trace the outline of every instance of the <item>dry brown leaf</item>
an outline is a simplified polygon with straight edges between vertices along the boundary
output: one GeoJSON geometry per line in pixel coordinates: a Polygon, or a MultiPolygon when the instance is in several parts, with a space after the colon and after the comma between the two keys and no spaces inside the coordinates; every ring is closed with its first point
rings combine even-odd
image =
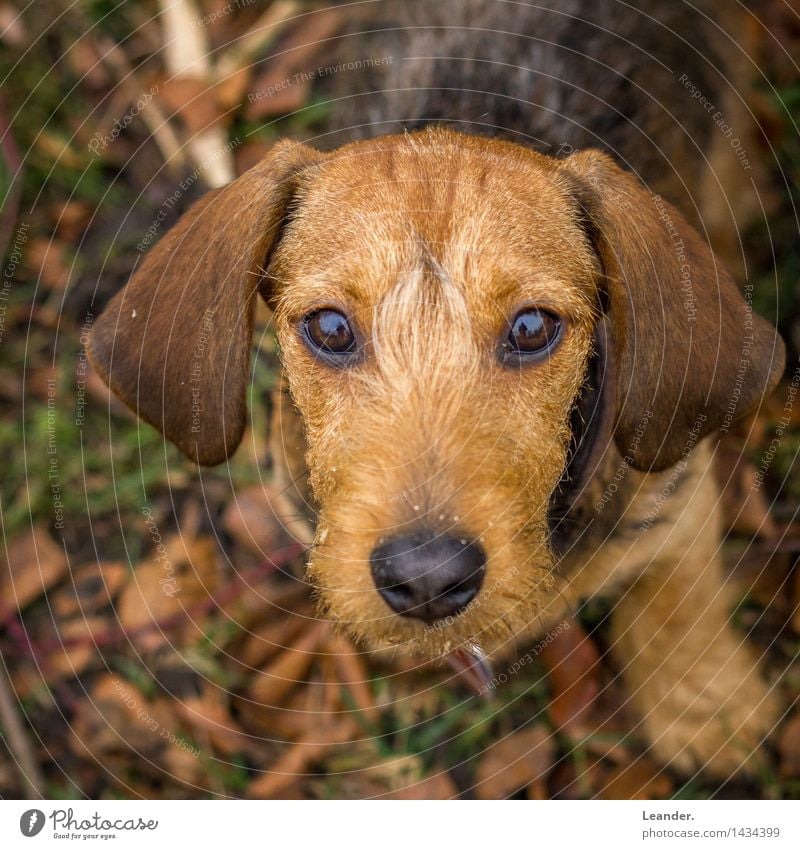
{"type": "Polygon", "coordinates": [[[295,642],[307,627],[312,610],[309,606],[305,611],[309,615],[307,618],[301,615],[288,615],[280,617],[277,621],[268,622],[258,628],[248,636],[241,649],[236,653],[236,660],[244,665],[254,669],[263,665],[280,651],[295,642]]]}
{"type": "Polygon", "coordinates": [[[572,621],[569,627],[560,632],[540,653],[540,659],[547,668],[552,692],[548,712],[555,727],[575,735],[582,735],[600,689],[599,678],[599,656],[596,646],[576,621],[572,621]]]}
{"type": "Polygon", "coordinates": [[[768,539],[775,536],[776,526],[770,514],[768,496],[765,488],[759,481],[759,471],[753,462],[742,456],[736,449],[722,448],[718,451],[717,474],[722,487],[721,500],[725,525],[735,534],[748,537],[756,536],[762,539],[768,539]]]}
{"type": "Polygon", "coordinates": [[[326,623],[316,622],[290,647],[281,652],[271,663],[255,674],[247,690],[247,696],[259,704],[269,707],[278,706],[295,687],[307,680],[308,672],[316,657],[316,650],[329,627],[326,623]]]}
{"type": "Polygon", "coordinates": [[[738,596],[746,597],[763,607],[784,607],[788,597],[787,591],[791,561],[790,554],[779,552],[768,552],[758,545],[748,543],[743,551],[740,546],[728,545],[723,550],[724,562],[728,571],[729,584],[738,596]]]}
{"type": "Polygon", "coordinates": [[[345,638],[334,633],[327,643],[326,648],[331,657],[340,683],[348,688],[357,707],[369,720],[375,722],[379,717],[379,712],[371,689],[369,685],[370,676],[362,654],[345,638]]]}
{"type": "Polygon", "coordinates": [[[83,86],[87,86],[96,90],[106,89],[112,86],[110,77],[90,34],[87,34],[75,40],[68,50],[66,56],[67,60],[83,86]]]}
{"type": "Polygon", "coordinates": [[[225,513],[226,528],[240,543],[262,558],[291,544],[310,545],[313,540],[313,531],[309,530],[308,518],[299,514],[296,506],[287,498],[286,494],[272,485],[260,485],[244,490],[225,513]]]}
{"type": "Polygon", "coordinates": [[[163,542],[163,549],[157,549],[151,558],[138,566],[122,592],[116,607],[120,623],[126,632],[135,632],[137,645],[143,651],[153,650],[166,642],[181,642],[174,627],[176,619],[183,626],[178,632],[187,641],[195,641],[202,637],[202,630],[194,620],[202,617],[195,608],[207,602],[218,587],[219,579],[216,542],[210,537],[191,538],[181,534],[173,534],[163,542]],[[163,630],[163,625],[170,626],[168,631],[163,630]]]}
{"type": "Polygon", "coordinates": [[[109,674],[99,679],[88,693],[88,697],[79,702],[72,725],[73,735],[70,742],[73,749],[78,755],[84,756],[88,752],[93,756],[101,759],[108,753],[117,752],[129,755],[133,752],[146,759],[156,758],[166,745],[176,745],[179,729],[174,715],[161,703],[150,703],[139,689],[125,679],[109,674]]]}
{"type": "Polygon", "coordinates": [[[256,485],[239,492],[226,509],[223,518],[223,525],[226,531],[242,546],[261,557],[265,557],[281,547],[289,544],[290,540],[277,516],[273,502],[273,492],[271,487],[256,485]]]}
{"type": "Polygon", "coordinates": [[[407,784],[391,791],[381,798],[401,800],[445,800],[458,798],[459,792],[449,774],[440,772],[434,775],[422,777],[407,784]]]}
{"type": "Polygon", "coordinates": [[[780,734],[777,745],[780,756],[780,775],[785,778],[800,778],[800,713],[787,720],[780,734]]]}
{"type": "Polygon", "coordinates": [[[302,77],[296,80],[291,76],[285,76],[280,72],[260,77],[245,110],[245,117],[249,120],[254,121],[289,113],[298,110],[307,102],[310,85],[309,81],[302,77]]]}
{"type": "Polygon", "coordinates": [[[796,633],[800,633],[800,568],[795,568],[793,575],[793,586],[792,597],[793,609],[791,621],[792,628],[796,633]]]}
{"type": "Polygon", "coordinates": [[[221,79],[214,87],[212,93],[221,112],[225,113],[238,107],[242,100],[250,79],[250,68],[241,68],[228,77],[221,79]]]}
{"type": "Polygon", "coordinates": [[[21,49],[29,45],[29,36],[24,21],[23,17],[11,2],[2,2],[0,5],[0,37],[5,44],[10,47],[21,49]]]}
{"type": "Polygon", "coordinates": [[[539,724],[507,736],[491,746],[481,757],[476,772],[475,791],[478,798],[486,800],[507,798],[514,793],[530,785],[543,781],[553,764],[555,753],[555,746],[553,738],[548,729],[539,724]]]}
{"type": "Polygon", "coordinates": [[[61,678],[82,675],[93,661],[99,660],[97,638],[108,633],[111,628],[111,623],[109,617],[93,616],[86,618],[82,615],[78,615],[73,618],[53,623],[57,628],[56,638],[62,640],[62,646],[53,650],[41,659],[41,670],[49,684],[61,678]]]}
{"type": "Polygon", "coordinates": [[[447,772],[426,776],[424,766],[419,756],[401,755],[376,759],[374,748],[367,742],[362,748],[355,744],[336,756],[327,758],[323,764],[333,782],[332,791],[337,798],[356,799],[378,798],[383,799],[452,799],[458,796],[458,790],[447,772]]]}
{"type": "Polygon", "coordinates": [[[182,782],[192,787],[210,789],[211,781],[207,764],[203,762],[196,750],[184,745],[168,745],[163,749],[158,763],[174,781],[182,782]]]}
{"type": "Polygon", "coordinates": [[[18,611],[22,610],[65,576],[67,569],[67,559],[62,547],[53,541],[44,526],[39,525],[26,533],[11,540],[6,549],[7,558],[0,572],[0,621],[4,620],[18,611]]]}
{"type": "Polygon", "coordinates": [[[587,799],[594,796],[598,787],[603,785],[608,768],[600,758],[587,754],[586,758],[581,758],[579,767],[575,757],[562,758],[554,769],[549,783],[552,797],[560,799],[587,799]]]}
{"type": "Polygon", "coordinates": [[[282,40],[280,53],[267,63],[265,68],[255,79],[252,86],[253,99],[249,100],[245,115],[250,119],[257,119],[293,111],[306,104],[309,85],[312,77],[309,68],[315,57],[327,49],[324,41],[335,33],[339,27],[342,19],[340,9],[316,10],[313,15],[307,16],[288,38],[282,40]]]}
{"type": "Polygon", "coordinates": [[[214,97],[213,86],[208,80],[193,76],[180,76],[161,80],[158,84],[157,98],[166,115],[171,118],[177,116],[181,118],[191,136],[198,134],[222,121],[223,117],[222,111],[214,97]]]}
{"type": "Polygon", "coordinates": [[[350,717],[344,716],[333,726],[311,731],[300,741],[290,746],[271,766],[270,770],[250,783],[247,789],[247,797],[253,799],[264,799],[283,798],[282,794],[289,792],[300,792],[297,788],[313,764],[318,763],[328,752],[334,746],[357,739],[360,735],[357,725],[350,717]]]}
{"type": "Polygon", "coordinates": [[[206,686],[202,694],[195,697],[186,697],[175,702],[174,707],[177,714],[193,732],[193,736],[200,737],[206,735],[213,746],[224,755],[231,756],[239,752],[248,751],[254,744],[253,739],[241,730],[231,716],[228,702],[219,690],[206,686]]]}
{"type": "Polygon", "coordinates": [[[641,758],[626,766],[617,767],[610,771],[603,785],[596,795],[601,799],[616,800],[620,799],[639,800],[654,800],[670,798],[673,790],[673,782],[662,768],[645,758],[641,758]]]}
{"type": "Polygon", "coordinates": [[[240,69],[250,67],[253,57],[265,49],[266,45],[272,42],[300,10],[300,4],[294,0],[274,0],[254,23],[249,30],[227,48],[216,64],[217,77],[223,80],[240,69]]]}
{"type": "Polygon", "coordinates": [[[235,702],[238,716],[244,728],[268,741],[295,741],[309,734],[314,728],[327,727],[337,721],[342,712],[338,704],[334,710],[329,707],[326,701],[327,694],[324,685],[317,681],[308,686],[296,688],[279,708],[266,708],[245,698],[237,698],[235,702]]]}
{"type": "Polygon", "coordinates": [[[309,587],[300,581],[289,583],[275,579],[273,575],[260,580],[253,580],[244,591],[224,600],[220,606],[220,613],[243,629],[252,628],[256,622],[273,621],[277,618],[282,620],[289,611],[297,610],[299,616],[311,614],[312,610],[308,603],[309,595],[309,587]]]}
{"type": "Polygon", "coordinates": [[[85,615],[98,612],[111,603],[122,588],[129,576],[129,570],[123,562],[113,561],[111,562],[92,562],[86,563],[72,570],[72,580],[52,593],[51,603],[55,614],[61,620],[79,614],[85,615]]]}
{"type": "Polygon", "coordinates": [[[68,200],[53,203],[48,209],[48,216],[59,238],[68,244],[74,244],[79,241],[85,232],[94,210],[91,204],[83,200],[68,200]]]}

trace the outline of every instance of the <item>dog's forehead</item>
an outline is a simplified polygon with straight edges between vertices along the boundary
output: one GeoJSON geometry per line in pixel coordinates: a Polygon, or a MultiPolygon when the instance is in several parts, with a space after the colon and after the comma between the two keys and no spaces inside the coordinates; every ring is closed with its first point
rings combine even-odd
{"type": "Polygon", "coordinates": [[[306,278],[322,273],[351,281],[375,298],[401,274],[427,259],[465,287],[488,275],[513,282],[540,277],[567,283],[594,279],[594,256],[579,222],[579,208],[554,160],[510,143],[461,135],[447,131],[431,131],[417,135],[397,136],[349,145],[335,152],[305,177],[281,263],[291,262],[293,274],[306,278]]]}
{"type": "Polygon", "coordinates": [[[574,225],[575,207],[565,191],[564,182],[554,161],[515,145],[493,140],[432,133],[421,136],[389,137],[340,149],[316,171],[315,176],[309,183],[303,200],[307,214],[318,214],[331,232],[344,232],[343,237],[370,227],[384,237],[422,237],[433,244],[467,238],[479,231],[491,231],[492,238],[502,238],[499,226],[513,239],[534,232],[540,245],[558,234],[561,243],[565,229],[574,225]]]}

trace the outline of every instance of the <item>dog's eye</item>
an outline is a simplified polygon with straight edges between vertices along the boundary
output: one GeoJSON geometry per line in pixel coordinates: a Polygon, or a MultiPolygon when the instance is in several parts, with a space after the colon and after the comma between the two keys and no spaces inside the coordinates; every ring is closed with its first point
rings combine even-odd
{"type": "Polygon", "coordinates": [[[306,337],[313,346],[323,352],[330,354],[344,354],[352,352],[355,348],[355,336],[347,319],[341,312],[331,309],[320,309],[306,316],[304,320],[304,328],[306,337]]]}
{"type": "Polygon", "coordinates": [[[528,308],[517,314],[511,323],[509,334],[503,346],[506,353],[520,355],[531,355],[543,353],[553,346],[560,334],[561,323],[558,317],[549,312],[535,308],[528,308]]]}

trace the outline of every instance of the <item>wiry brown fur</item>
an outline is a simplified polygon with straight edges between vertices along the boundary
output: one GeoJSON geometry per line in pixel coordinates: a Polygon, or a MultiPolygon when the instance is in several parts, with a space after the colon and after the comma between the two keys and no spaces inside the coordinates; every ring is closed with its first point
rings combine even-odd
{"type": "Polygon", "coordinates": [[[276,279],[276,322],[291,393],[305,421],[311,486],[320,509],[311,573],[331,614],[372,645],[391,644],[436,655],[468,637],[488,645],[508,637],[534,616],[551,584],[552,556],[546,539],[549,498],[564,468],[568,436],[567,417],[584,375],[595,314],[593,283],[600,269],[555,180],[535,167],[528,152],[487,163],[483,145],[448,134],[429,134],[346,150],[322,166],[318,181],[302,189],[296,201],[297,212],[268,271],[276,279]],[[433,629],[389,615],[365,566],[377,539],[417,526],[481,540],[491,553],[486,582],[499,588],[447,628],[433,629]],[[509,316],[523,304],[554,304],[570,321],[570,331],[556,354],[538,370],[505,370],[496,361],[495,343],[503,337],[509,316]],[[364,366],[343,372],[321,366],[297,335],[297,322],[319,304],[341,305],[369,343],[364,366]],[[526,191],[510,196],[506,185],[522,176],[526,191]],[[498,233],[496,220],[510,214],[510,226],[498,233]],[[571,232],[570,252],[565,251],[564,234],[571,232]],[[317,247],[313,255],[304,248],[311,239],[317,247]],[[569,280],[587,281],[570,288],[569,280]]]}
{"type": "Polygon", "coordinates": [[[685,769],[705,764],[723,774],[741,766],[768,729],[776,710],[747,651],[730,628],[720,574],[714,488],[706,436],[756,407],[780,376],[784,349],[771,327],[750,313],[730,276],[681,214],[601,153],[588,151],[557,160],[509,142],[429,128],[419,133],[379,137],[322,153],[301,144],[279,144],[261,164],[197,209],[163,240],[96,325],[89,354],[116,392],[193,458],[214,463],[232,451],[243,429],[247,338],[257,288],[273,307],[287,386],[274,422],[278,479],[294,504],[317,521],[309,572],[327,614],[371,648],[396,647],[431,658],[469,642],[493,652],[561,617],[567,605],[594,593],[616,592],[615,643],[646,731],[660,757],[685,769]],[[369,569],[369,553],[389,534],[420,528],[480,541],[488,558],[483,588],[464,613],[430,625],[396,616],[377,593],[369,569]],[[566,333],[548,359],[516,369],[501,364],[497,350],[515,313],[531,303],[561,315],[566,333]],[[347,313],[361,343],[358,361],[340,369],[320,361],[300,333],[303,317],[325,306],[347,313]],[[203,414],[195,431],[185,376],[195,373],[197,322],[212,309],[213,358],[201,358],[203,414]],[[689,267],[690,309],[682,276],[689,267]],[[176,306],[189,303],[189,326],[176,306]],[[659,498],[676,469],[676,486],[659,498]]]}

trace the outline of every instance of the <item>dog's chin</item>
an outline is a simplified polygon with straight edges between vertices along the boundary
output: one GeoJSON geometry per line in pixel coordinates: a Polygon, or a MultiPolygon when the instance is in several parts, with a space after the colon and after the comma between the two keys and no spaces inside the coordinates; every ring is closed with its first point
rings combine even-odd
{"type": "Polygon", "coordinates": [[[354,642],[370,652],[403,655],[423,662],[448,660],[456,653],[466,653],[478,656],[502,656],[510,653],[521,639],[538,631],[542,620],[542,606],[521,600],[500,614],[490,617],[481,614],[470,605],[464,612],[432,623],[427,623],[378,610],[376,616],[357,621],[336,611],[336,604],[328,604],[323,598],[321,612],[354,642]]]}

